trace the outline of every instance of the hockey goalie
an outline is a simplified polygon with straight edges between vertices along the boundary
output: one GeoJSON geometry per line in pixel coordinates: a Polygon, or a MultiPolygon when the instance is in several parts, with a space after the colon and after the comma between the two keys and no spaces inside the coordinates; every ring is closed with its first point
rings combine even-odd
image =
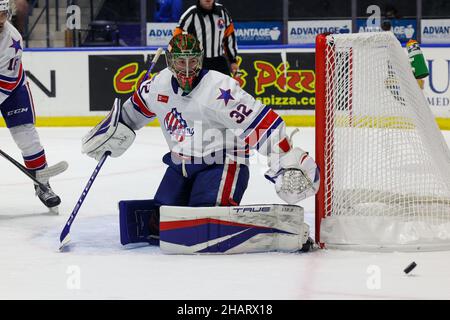
{"type": "Polygon", "coordinates": [[[131,98],[122,105],[117,98],[109,115],[83,138],[83,152],[98,160],[108,151],[113,158],[122,155],[134,141],[136,131],[157,118],[170,150],[163,158],[167,169],[153,200],[120,201],[121,244],[144,242],[159,244],[164,253],[231,253],[277,251],[296,252],[309,243],[309,226],[303,222],[303,209],[293,204],[316,194],[319,186],[319,172],[314,160],[303,150],[294,146],[285,131],[285,124],[281,117],[269,107],[262,104],[240,88],[234,79],[215,71],[202,69],[203,51],[199,42],[193,35],[179,34],[172,38],[165,53],[167,67],[149,80],[143,82],[131,98]],[[274,183],[277,194],[289,205],[261,205],[239,206],[249,179],[248,157],[253,149],[269,157],[269,168],[264,176],[274,183]]]}

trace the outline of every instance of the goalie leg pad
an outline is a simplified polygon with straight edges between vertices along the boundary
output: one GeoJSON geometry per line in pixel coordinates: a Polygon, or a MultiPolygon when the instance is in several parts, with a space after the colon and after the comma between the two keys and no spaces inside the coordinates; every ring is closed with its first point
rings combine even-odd
{"type": "Polygon", "coordinates": [[[154,200],[128,200],[128,201],[119,201],[120,229],[120,236],[121,244],[124,245],[132,243],[148,243],[151,245],[159,245],[159,207],[154,200]]]}
{"type": "Polygon", "coordinates": [[[288,252],[300,251],[309,238],[309,227],[303,220],[303,208],[299,206],[285,205],[256,205],[254,206],[224,207],[179,207],[161,206],[160,211],[160,245],[162,252],[170,254],[200,254],[204,253],[227,254],[277,251],[288,252]]]}

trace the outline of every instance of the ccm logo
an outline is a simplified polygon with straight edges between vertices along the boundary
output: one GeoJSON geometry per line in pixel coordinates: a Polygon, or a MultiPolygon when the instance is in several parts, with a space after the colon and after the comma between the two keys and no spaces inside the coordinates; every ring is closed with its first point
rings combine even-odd
{"type": "Polygon", "coordinates": [[[17,109],[7,112],[7,116],[10,116],[18,114],[27,112],[28,110],[28,108],[20,108],[18,109],[17,109]]]}
{"type": "Polygon", "coordinates": [[[271,209],[271,207],[250,207],[246,208],[234,208],[232,209],[238,213],[240,212],[242,213],[249,212],[253,213],[262,212],[269,212],[271,209]]]}

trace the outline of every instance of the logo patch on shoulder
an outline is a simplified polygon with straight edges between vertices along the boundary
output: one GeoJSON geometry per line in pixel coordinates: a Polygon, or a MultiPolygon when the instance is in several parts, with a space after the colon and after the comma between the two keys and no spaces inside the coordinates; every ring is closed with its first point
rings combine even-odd
{"type": "Polygon", "coordinates": [[[168,103],[169,99],[169,96],[164,95],[160,94],[158,94],[157,101],[160,102],[164,103],[168,103]]]}

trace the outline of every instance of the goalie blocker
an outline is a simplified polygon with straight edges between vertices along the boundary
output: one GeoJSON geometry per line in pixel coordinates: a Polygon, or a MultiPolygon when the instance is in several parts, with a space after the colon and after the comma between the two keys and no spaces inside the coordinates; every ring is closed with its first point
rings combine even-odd
{"type": "Polygon", "coordinates": [[[159,245],[163,253],[172,254],[199,254],[206,253],[225,254],[248,253],[278,251],[285,252],[308,251],[312,243],[309,237],[309,227],[304,221],[303,207],[292,205],[254,205],[230,207],[186,207],[166,206],[158,207],[153,200],[137,200],[119,202],[120,218],[120,229],[121,243],[124,245],[132,243],[148,243],[152,245],[159,245]]]}

